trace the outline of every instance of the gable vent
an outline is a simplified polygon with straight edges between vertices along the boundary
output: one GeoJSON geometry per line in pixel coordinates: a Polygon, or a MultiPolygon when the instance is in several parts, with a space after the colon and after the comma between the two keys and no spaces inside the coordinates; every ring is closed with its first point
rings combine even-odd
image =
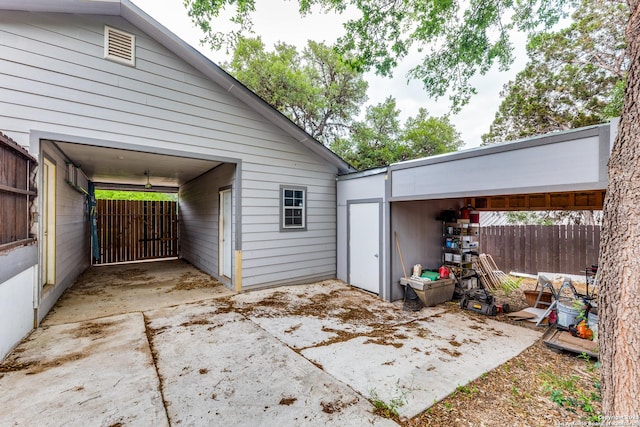
{"type": "Polygon", "coordinates": [[[104,42],[104,57],[110,60],[128,65],[135,66],[135,36],[131,34],[106,26],[105,25],[104,42]]]}

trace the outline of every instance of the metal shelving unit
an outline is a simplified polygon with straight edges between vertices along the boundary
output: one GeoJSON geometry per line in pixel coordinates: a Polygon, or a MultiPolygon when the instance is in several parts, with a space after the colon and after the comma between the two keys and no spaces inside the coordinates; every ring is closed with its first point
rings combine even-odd
{"type": "Polygon", "coordinates": [[[480,223],[471,223],[466,220],[458,220],[455,222],[443,222],[443,240],[442,245],[443,259],[443,264],[451,268],[458,278],[466,277],[473,268],[473,264],[477,261],[479,252],[479,239],[480,223]]]}

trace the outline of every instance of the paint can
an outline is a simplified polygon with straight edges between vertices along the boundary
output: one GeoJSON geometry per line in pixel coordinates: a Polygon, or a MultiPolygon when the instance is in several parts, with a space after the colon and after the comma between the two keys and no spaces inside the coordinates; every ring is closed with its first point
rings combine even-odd
{"type": "Polygon", "coordinates": [[[422,268],[421,264],[417,264],[413,266],[413,272],[412,276],[419,277],[422,273],[422,268]]]}

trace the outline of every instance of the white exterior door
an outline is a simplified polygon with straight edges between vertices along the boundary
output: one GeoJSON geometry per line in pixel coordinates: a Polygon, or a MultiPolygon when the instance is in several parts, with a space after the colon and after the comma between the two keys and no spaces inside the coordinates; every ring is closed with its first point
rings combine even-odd
{"type": "Polygon", "coordinates": [[[350,204],[348,213],[349,219],[349,251],[348,255],[349,265],[349,284],[377,294],[380,292],[380,204],[376,202],[350,204]]]}
{"type": "Polygon", "coordinates": [[[54,285],[56,282],[56,164],[48,159],[44,157],[43,166],[43,179],[44,187],[41,193],[43,197],[43,214],[41,218],[43,230],[44,239],[42,275],[42,285],[54,285]]]}
{"type": "Polygon", "coordinates": [[[219,274],[226,277],[231,278],[232,274],[232,206],[231,189],[219,191],[219,207],[220,211],[219,224],[219,274]]]}

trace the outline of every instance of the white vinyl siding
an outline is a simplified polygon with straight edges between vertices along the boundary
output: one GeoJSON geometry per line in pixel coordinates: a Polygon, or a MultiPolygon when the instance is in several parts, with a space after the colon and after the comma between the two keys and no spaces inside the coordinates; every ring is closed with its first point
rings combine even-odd
{"type": "MultiPolygon", "coordinates": [[[[190,182],[180,188],[179,196],[180,256],[205,272],[221,279],[218,274],[218,238],[219,230],[218,226],[219,206],[218,188],[233,186],[235,170],[233,164],[224,164],[190,182]]],[[[232,242],[236,229],[232,228],[232,242]]]]}
{"type": "MultiPolygon", "coordinates": [[[[5,132],[24,145],[29,144],[29,133],[33,130],[149,147],[149,151],[160,149],[177,150],[191,157],[206,156],[240,161],[240,175],[243,287],[285,283],[297,283],[336,277],[336,252],[335,177],[338,169],[319,157],[289,135],[122,18],[117,17],[27,13],[4,11],[0,17],[0,78],[3,82],[0,95],[4,101],[0,115],[5,132]],[[280,233],[279,192],[280,185],[307,186],[307,231],[303,233],[280,233]],[[120,29],[136,36],[136,68],[103,60],[104,25],[120,29]]],[[[183,244],[191,239],[190,246],[183,248],[190,258],[210,256],[211,241],[190,234],[180,237],[183,244]]]]}
{"type": "Polygon", "coordinates": [[[90,266],[90,235],[86,196],[78,192],[65,181],[65,159],[57,149],[51,144],[45,144],[43,151],[49,159],[55,162],[56,166],[56,250],[55,287],[51,289],[45,289],[42,295],[43,299],[39,315],[41,320],[48,311],[55,303],[65,289],[69,287],[82,272],[90,266]]]}

